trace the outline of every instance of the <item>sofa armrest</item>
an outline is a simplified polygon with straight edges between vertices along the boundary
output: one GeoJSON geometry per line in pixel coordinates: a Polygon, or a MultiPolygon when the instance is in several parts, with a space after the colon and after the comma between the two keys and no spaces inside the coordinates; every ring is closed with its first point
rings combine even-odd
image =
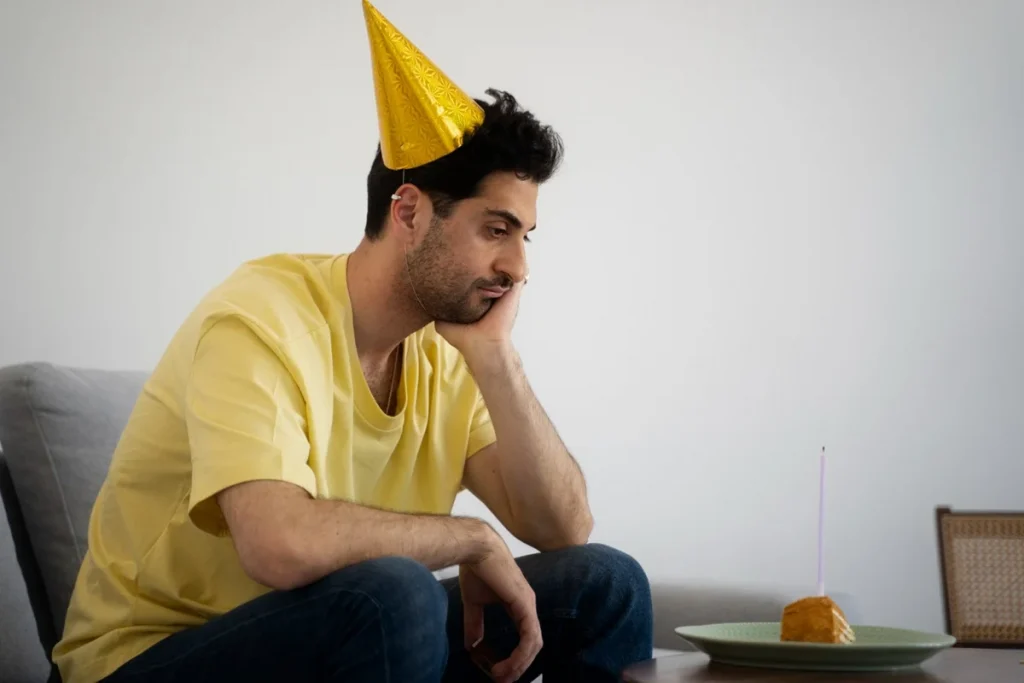
{"type": "MultiPolygon", "coordinates": [[[[15,538],[16,529],[21,529],[17,503],[3,457],[0,453],[0,681],[7,683],[45,683],[53,670],[40,637],[40,628],[32,607],[31,588],[24,572],[27,565],[35,565],[29,548],[19,548],[15,538]]],[[[35,567],[29,567],[30,577],[35,567]]]]}

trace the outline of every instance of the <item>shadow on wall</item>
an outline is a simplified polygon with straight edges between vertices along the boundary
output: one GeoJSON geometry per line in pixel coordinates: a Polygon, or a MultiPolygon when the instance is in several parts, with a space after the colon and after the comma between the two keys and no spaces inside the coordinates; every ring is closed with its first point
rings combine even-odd
{"type": "MultiPolygon", "coordinates": [[[[673,631],[676,627],[730,622],[780,621],[784,606],[804,595],[797,591],[785,590],[776,591],[709,584],[676,584],[652,583],[652,596],[654,611],[654,644],[656,648],[687,651],[695,649],[673,631]]],[[[861,617],[851,596],[841,593],[829,594],[843,610],[852,625],[862,623],[861,617]]]]}

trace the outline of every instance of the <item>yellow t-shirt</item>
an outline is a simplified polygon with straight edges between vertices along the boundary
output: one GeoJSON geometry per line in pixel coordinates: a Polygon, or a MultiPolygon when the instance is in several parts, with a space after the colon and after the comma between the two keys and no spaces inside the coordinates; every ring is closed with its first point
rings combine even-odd
{"type": "Polygon", "coordinates": [[[246,263],[205,297],[180,328],[145,385],[119,443],[90,517],[88,549],[73,592],[62,639],[52,653],[65,683],[92,683],[172,633],[199,625],[269,591],[243,572],[214,496],[228,486],[254,479],[284,480],[299,485],[315,497],[341,499],[408,512],[450,513],[461,486],[465,459],[496,439],[488,412],[461,355],[429,325],[405,340],[398,415],[387,416],[373,399],[357,358],[346,280],[347,256],[276,255],[246,263]]]}

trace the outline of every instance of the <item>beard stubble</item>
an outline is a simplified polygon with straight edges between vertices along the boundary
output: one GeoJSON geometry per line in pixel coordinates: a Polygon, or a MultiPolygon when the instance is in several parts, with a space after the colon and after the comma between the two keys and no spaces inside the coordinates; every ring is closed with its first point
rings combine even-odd
{"type": "Polygon", "coordinates": [[[478,287],[493,286],[499,283],[477,279],[458,265],[446,240],[441,219],[435,215],[423,241],[416,249],[407,255],[407,274],[414,298],[432,321],[460,324],[470,324],[477,321],[490,310],[494,300],[476,296],[478,287]]]}

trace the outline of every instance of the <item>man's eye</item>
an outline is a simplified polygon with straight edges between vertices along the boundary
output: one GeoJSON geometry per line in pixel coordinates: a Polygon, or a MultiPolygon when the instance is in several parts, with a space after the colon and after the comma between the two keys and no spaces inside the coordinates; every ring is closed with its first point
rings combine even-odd
{"type": "Polygon", "coordinates": [[[508,232],[503,228],[491,226],[489,229],[493,237],[500,237],[508,232]]]}

